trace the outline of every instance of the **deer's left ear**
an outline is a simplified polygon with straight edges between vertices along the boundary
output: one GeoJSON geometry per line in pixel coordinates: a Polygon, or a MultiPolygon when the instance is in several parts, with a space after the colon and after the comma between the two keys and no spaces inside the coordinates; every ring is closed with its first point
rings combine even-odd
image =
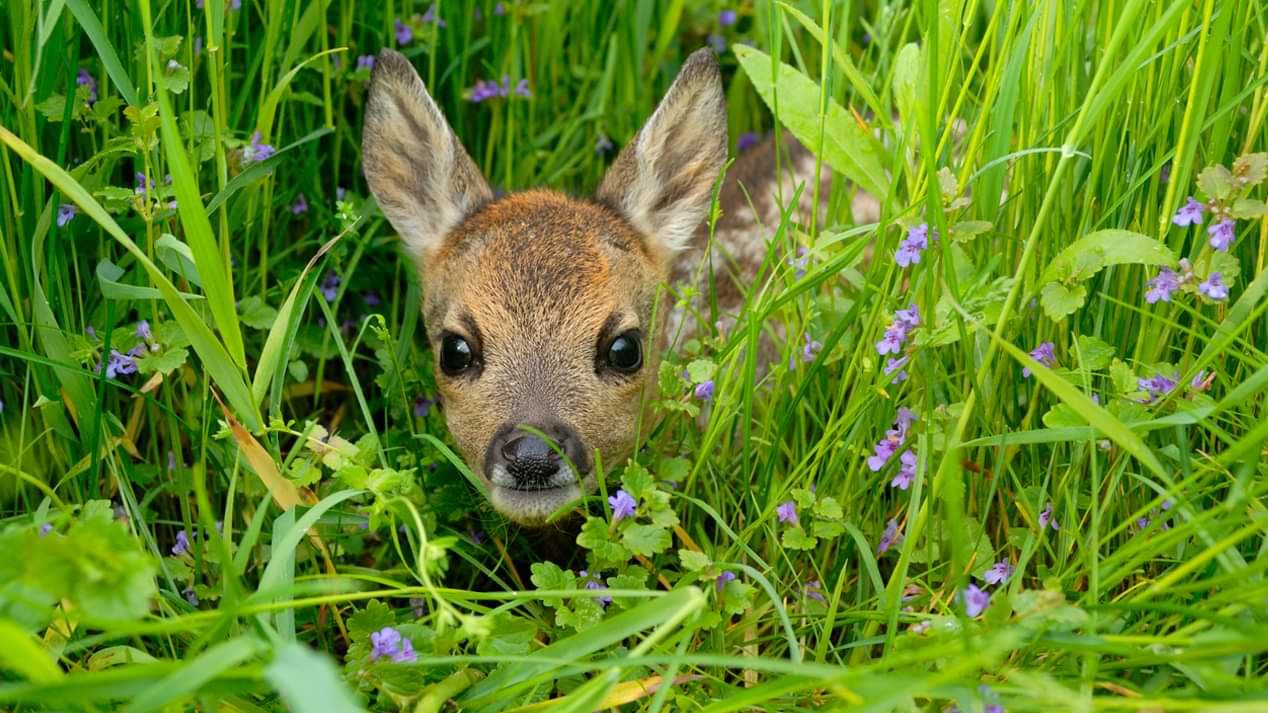
{"type": "Polygon", "coordinates": [[[727,148],[727,117],[719,68],[713,52],[707,48],[696,51],[689,57],[658,107],[637,135],[622,151],[604,177],[596,196],[599,201],[619,211],[651,242],[650,247],[665,255],[686,246],[705,216],[710,203],[712,186],[726,158],[727,148]]]}

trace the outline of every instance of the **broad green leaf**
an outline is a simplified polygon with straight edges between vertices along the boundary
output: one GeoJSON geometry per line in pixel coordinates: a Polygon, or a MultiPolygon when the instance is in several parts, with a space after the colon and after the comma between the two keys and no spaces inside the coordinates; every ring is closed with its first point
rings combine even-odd
{"type": "Polygon", "coordinates": [[[828,114],[821,123],[819,109],[820,86],[788,64],[778,63],[775,81],[771,76],[772,57],[749,46],[736,44],[733,50],[754,87],[777,118],[805,146],[812,151],[817,151],[822,139],[822,159],[831,167],[879,198],[888,195],[889,178],[885,173],[882,149],[870,131],[841,106],[832,101],[827,102],[828,114]]]}
{"type": "Polygon", "coordinates": [[[1085,302],[1087,291],[1083,285],[1076,285],[1070,287],[1058,282],[1050,282],[1041,290],[1040,301],[1046,315],[1054,321],[1059,321],[1078,310],[1085,302]]]}
{"type": "Polygon", "coordinates": [[[1108,366],[1115,355],[1115,348],[1096,337],[1080,335],[1076,338],[1079,356],[1084,369],[1091,370],[1099,370],[1108,366]]]}
{"type": "Polygon", "coordinates": [[[1262,152],[1241,155],[1234,161],[1232,171],[1245,185],[1256,186],[1268,177],[1268,153],[1262,152]]]}
{"type": "Polygon", "coordinates": [[[212,646],[187,663],[134,697],[124,709],[125,713],[145,713],[158,710],[184,699],[198,692],[203,686],[231,668],[239,665],[258,655],[264,648],[263,643],[253,638],[235,638],[212,646]]]}
{"type": "Polygon", "coordinates": [[[671,544],[671,539],[668,531],[659,526],[647,524],[631,524],[622,531],[622,543],[633,553],[647,557],[667,550],[671,544]]]}
{"type": "Polygon", "coordinates": [[[155,243],[155,252],[159,259],[173,272],[196,286],[203,286],[190,247],[169,233],[163,233],[155,243]]]}
{"type": "Polygon", "coordinates": [[[894,61],[893,82],[894,96],[904,133],[915,136],[918,119],[924,111],[927,103],[928,91],[926,70],[927,64],[923,59],[923,49],[915,43],[908,43],[900,49],[894,61]]]}
{"type": "Polygon", "coordinates": [[[707,554],[686,549],[678,549],[678,555],[683,567],[688,571],[695,572],[705,569],[712,564],[711,558],[707,554]]]}
{"type": "Polygon", "coordinates": [[[1052,260],[1040,279],[1041,284],[1064,280],[1076,276],[1080,279],[1086,279],[1091,276],[1086,269],[1088,265],[1084,257],[1087,253],[1099,252],[1099,267],[1122,264],[1134,264],[1175,266],[1177,260],[1174,254],[1166,245],[1150,237],[1131,231],[1115,229],[1108,229],[1091,233],[1068,246],[1052,260]]]}
{"type": "Polygon", "coordinates": [[[1197,182],[1200,189],[1207,197],[1223,201],[1231,197],[1237,181],[1227,167],[1220,164],[1205,167],[1198,175],[1197,182]]]}
{"type": "MultiPolygon", "coordinates": [[[[118,282],[124,276],[125,271],[105,258],[98,263],[95,273],[103,294],[107,299],[128,300],[141,300],[162,299],[162,294],[157,288],[134,285],[118,282]]],[[[189,300],[195,300],[204,299],[201,295],[179,292],[180,297],[189,300]]]]}
{"type": "Polygon", "coordinates": [[[63,676],[63,672],[56,664],[49,651],[30,634],[9,619],[0,619],[0,668],[16,672],[19,676],[34,682],[45,682],[57,680],[63,676]]]}
{"type": "MultiPolygon", "coordinates": [[[[837,42],[831,41],[832,58],[836,69],[842,72],[851,86],[877,117],[885,117],[887,113],[882,107],[879,98],[875,95],[870,80],[864,76],[837,42]]],[[[781,9],[796,19],[822,47],[825,43],[823,30],[816,22],[799,10],[786,2],[779,2],[781,9]]]]}

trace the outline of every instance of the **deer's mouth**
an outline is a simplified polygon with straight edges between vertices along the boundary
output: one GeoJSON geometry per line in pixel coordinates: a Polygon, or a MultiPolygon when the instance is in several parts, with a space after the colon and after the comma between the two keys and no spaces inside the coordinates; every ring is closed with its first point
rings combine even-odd
{"type": "Polygon", "coordinates": [[[583,495],[584,487],[593,479],[588,473],[580,476],[570,467],[565,466],[549,476],[536,480],[515,479],[502,468],[496,467],[492,469],[490,481],[489,500],[498,512],[517,523],[528,525],[540,525],[545,523],[554,512],[583,495]]]}

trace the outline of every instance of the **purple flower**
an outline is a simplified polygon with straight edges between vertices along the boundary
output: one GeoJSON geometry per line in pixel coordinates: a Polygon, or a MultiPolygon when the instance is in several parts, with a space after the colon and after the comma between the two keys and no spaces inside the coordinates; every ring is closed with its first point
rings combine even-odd
{"type": "Polygon", "coordinates": [[[183,528],[177,533],[174,546],[171,549],[171,554],[175,556],[179,556],[190,551],[191,547],[188,534],[183,528]]]}
{"type": "Polygon", "coordinates": [[[822,349],[822,343],[816,340],[812,340],[811,335],[807,332],[804,336],[804,343],[802,351],[802,358],[804,362],[809,363],[814,361],[818,352],[822,349]]]}
{"type": "Polygon", "coordinates": [[[1209,275],[1206,281],[1199,284],[1198,288],[1200,293],[1213,300],[1218,301],[1222,301],[1227,299],[1229,295],[1228,288],[1223,282],[1221,272],[1213,271],[1209,275]]]}
{"type": "Polygon", "coordinates": [[[72,204],[60,204],[57,212],[57,216],[56,220],[58,227],[63,227],[69,223],[77,214],[78,210],[76,206],[72,204]]]}
{"type": "Polygon", "coordinates": [[[88,96],[87,103],[90,107],[98,100],[98,94],[97,83],[91,74],[85,69],[80,69],[77,74],[76,79],[77,86],[88,86],[88,96]]]}
{"type": "Polygon", "coordinates": [[[966,615],[970,617],[975,617],[982,613],[988,606],[990,601],[990,594],[979,588],[973,584],[969,584],[962,593],[966,615]]]}
{"type": "Polygon", "coordinates": [[[895,427],[887,431],[885,437],[879,441],[874,448],[874,454],[867,459],[867,464],[874,473],[880,471],[904,442],[911,425],[915,422],[916,416],[911,410],[900,406],[895,422],[895,427]]]}
{"type": "Polygon", "coordinates": [[[798,525],[799,521],[795,503],[791,500],[783,502],[777,506],[776,511],[779,522],[794,525],[798,525]]]}
{"type": "Polygon", "coordinates": [[[408,599],[412,615],[416,618],[421,618],[426,612],[426,600],[421,597],[412,597],[408,599]]]}
{"type": "Polygon", "coordinates": [[[40,525],[38,529],[39,535],[41,537],[47,536],[54,528],[52,523],[46,522],[40,525]]]}
{"type": "MultiPolygon", "coordinates": [[[[1205,370],[1200,370],[1190,381],[1190,388],[1196,391],[1203,392],[1210,388],[1210,383],[1207,379],[1208,372],[1205,370]]],[[[1169,504],[1169,501],[1163,504],[1169,504]]]]}
{"type": "Polygon", "coordinates": [[[434,400],[426,396],[420,395],[415,399],[413,411],[415,416],[421,418],[426,416],[429,412],[434,403],[434,400]]]}
{"type": "Polygon", "coordinates": [[[714,392],[714,380],[707,380],[695,386],[694,395],[696,399],[704,401],[710,401],[714,392]]]}
{"type": "Polygon", "coordinates": [[[381,305],[381,298],[374,291],[367,291],[362,295],[363,302],[366,306],[373,307],[381,305]]]}
{"type": "Polygon", "coordinates": [[[413,35],[413,30],[411,26],[406,24],[398,18],[394,21],[394,32],[397,45],[407,45],[412,41],[413,35]]]}
{"type": "Polygon", "coordinates": [[[716,589],[720,592],[724,590],[727,583],[736,579],[738,575],[728,570],[723,570],[717,577],[715,581],[716,589]]]}
{"type": "Polygon", "coordinates": [[[107,362],[106,369],[106,374],[107,378],[114,379],[122,375],[129,375],[137,372],[137,365],[135,359],[135,349],[126,354],[121,353],[116,350],[112,349],[107,362]]]}
{"type": "Polygon", "coordinates": [[[887,327],[881,340],[876,345],[877,350],[879,355],[898,354],[901,350],[910,330],[904,322],[896,320],[887,327]]]}
{"type": "Polygon", "coordinates": [[[756,146],[760,140],[757,132],[749,131],[741,134],[737,140],[737,153],[743,153],[756,146]]]}
{"type": "Polygon", "coordinates": [[[625,489],[619,489],[615,495],[609,496],[608,500],[613,512],[613,520],[614,522],[634,515],[637,503],[625,489]]]}
{"type": "Polygon", "coordinates": [[[374,55],[367,54],[365,55],[360,55],[357,60],[356,71],[364,70],[373,70],[376,60],[374,55]]]}
{"type": "Polygon", "coordinates": [[[495,16],[501,16],[505,15],[506,10],[503,2],[497,2],[494,7],[493,12],[495,16]]]}
{"type": "Polygon", "coordinates": [[[1213,224],[1208,228],[1209,240],[1210,245],[1217,251],[1227,252],[1233,244],[1235,238],[1234,231],[1235,222],[1228,217],[1213,224]]]}
{"type": "Polygon", "coordinates": [[[725,38],[719,34],[715,33],[711,33],[706,36],[706,41],[714,51],[716,53],[721,54],[726,51],[727,45],[725,38]]]}
{"type": "MultiPolygon", "coordinates": [[[[1051,342],[1043,342],[1028,354],[1033,358],[1044,366],[1051,367],[1057,364],[1054,352],[1054,344],[1051,342]]],[[[1027,367],[1023,367],[1022,374],[1024,378],[1028,378],[1032,375],[1032,371],[1027,367]]]]}
{"type": "Polygon", "coordinates": [[[1180,275],[1169,268],[1164,267],[1159,270],[1158,275],[1147,282],[1147,286],[1150,288],[1145,297],[1147,303],[1152,304],[1162,301],[1170,302],[1172,293],[1180,288],[1180,275]]]}
{"type": "Polygon", "coordinates": [[[262,142],[260,133],[258,130],[253,133],[249,146],[243,148],[242,153],[243,158],[247,163],[262,161],[267,159],[276,153],[276,149],[271,145],[262,142]]]}
{"type": "Polygon", "coordinates": [[[796,258],[788,258],[785,263],[793,268],[797,279],[803,278],[806,273],[806,268],[810,259],[806,248],[803,246],[798,248],[796,258]]]}
{"type": "Polygon", "coordinates": [[[983,581],[989,584],[1004,584],[1010,578],[1014,571],[1013,565],[1006,558],[993,565],[982,577],[983,581]]]}
{"type": "MultiPolygon", "coordinates": [[[[928,247],[929,239],[929,229],[926,222],[909,228],[907,238],[901,242],[895,254],[895,261],[901,267],[907,267],[912,264],[919,263],[923,252],[928,247]]],[[[936,230],[934,236],[935,240],[937,236],[936,230]]]]}
{"type": "Polygon", "coordinates": [[[526,98],[531,98],[532,94],[529,88],[527,78],[521,78],[517,83],[514,91],[516,95],[526,98]]]}
{"type": "Polygon", "coordinates": [[[203,49],[203,40],[201,36],[196,36],[194,40],[193,47],[194,56],[196,59],[200,57],[202,53],[203,49]]]}
{"type": "Polygon", "coordinates": [[[1039,515],[1039,525],[1041,529],[1047,528],[1050,522],[1053,530],[1060,530],[1059,525],[1052,515],[1053,505],[1050,501],[1039,515]]]}
{"type": "Polygon", "coordinates": [[[146,177],[145,173],[139,172],[135,172],[134,177],[136,182],[135,193],[143,196],[147,195],[148,191],[154,189],[154,182],[146,177]]]}
{"type": "Polygon", "coordinates": [[[1173,223],[1178,226],[1185,227],[1195,224],[1200,223],[1202,219],[1204,208],[1203,204],[1189,196],[1185,204],[1176,213],[1173,218],[1173,223]]]}
{"type": "Polygon", "coordinates": [[[909,488],[916,474],[917,454],[912,450],[907,450],[900,457],[900,468],[898,472],[891,481],[891,487],[895,487],[905,491],[909,488]]]}
{"type": "Polygon", "coordinates": [[[370,635],[372,647],[369,660],[375,661],[382,657],[389,657],[393,662],[400,663],[414,662],[418,659],[409,639],[402,637],[399,631],[392,627],[386,627],[370,635]]]}
{"type": "Polygon", "coordinates": [[[737,15],[736,11],[729,9],[721,11],[718,16],[718,21],[721,26],[726,27],[734,25],[737,20],[737,15]]]}
{"type": "Polygon", "coordinates": [[[896,519],[890,519],[879,541],[876,554],[881,555],[902,541],[902,536],[898,530],[898,524],[896,519]]]}
{"type": "MultiPolygon", "coordinates": [[[[606,590],[607,588],[597,581],[590,578],[586,570],[580,570],[579,576],[586,580],[585,585],[586,589],[595,590],[606,590]]],[[[612,602],[611,596],[600,596],[596,598],[600,606],[606,606],[612,602]]]]}
{"type": "Polygon", "coordinates": [[[822,587],[821,583],[818,579],[814,579],[807,582],[804,588],[804,593],[807,598],[816,600],[821,603],[826,603],[826,599],[822,593],[822,587]]]}
{"type": "Polygon", "coordinates": [[[606,154],[614,148],[613,142],[604,134],[600,134],[597,138],[595,144],[595,154],[601,156],[606,154]]]}
{"type": "Polygon", "coordinates": [[[137,322],[135,326],[135,333],[137,337],[148,342],[152,339],[152,332],[149,324],[147,320],[142,319],[137,322]]]}
{"type": "Polygon", "coordinates": [[[337,274],[330,272],[326,277],[321,285],[320,290],[327,302],[333,302],[336,298],[341,279],[337,274]]]}
{"type": "Polygon", "coordinates": [[[300,192],[289,210],[295,215],[300,215],[308,212],[309,207],[304,194],[300,192]]]}
{"type": "Polygon", "coordinates": [[[337,202],[344,201],[346,197],[347,193],[347,189],[343,187],[336,187],[335,196],[337,202]]]}
{"type": "Polygon", "coordinates": [[[181,593],[191,606],[197,607],[200,605],[200,601],[196,594],[195,589],[191,586],[184,589],[181,593]]]}
{"type": "Polygon", "coordinates": [[[901,383],[908,378],[908,374],[903,368],[909,360],[909,356],[904,356],[898,359],[888,358],[885,366],[883,370],[886,375],[897,373],[894,379],[894,383],[901,383]]]}
{"type": "Polygon", "coordinates": [[[1148,392],[1148,398],[1142,403],[1149,403],[1164,396],[1173,390],[1177,386],[1178,373],[1175,378],[1170,378],[1162,374],[1158,374],[1154,376],[1146,379],[1138,379],[1138,389],[1148,392]]]}
{"type": "Polygon", "coordinates": [[[432,4],[419,19],[421,23],[433,23],[440,27],[446,27],[446,22],[438,16],[437,9],[437,4],[432,4]]]}

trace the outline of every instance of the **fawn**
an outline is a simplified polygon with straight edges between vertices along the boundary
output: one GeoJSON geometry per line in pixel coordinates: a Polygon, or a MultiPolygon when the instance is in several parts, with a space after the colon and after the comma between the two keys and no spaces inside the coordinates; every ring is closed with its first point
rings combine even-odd
{"type": "MultiPolygon", "coordinates": [[[[714,186],[727,157],[727,119],[719,66],[710,49],[691,54],[656,110],[607,171],[593,199],[578,199],[550,190],[529,190],[496,198],[406,58],[388,49],[378,56],[367,101],[363,137],[364,174],[384,214],[398,232],[423,281],[423,322],[437,362],[436,372],[447,424],[467,464],[486,486],[490,503],[507,518],[525,525],[542,525],[550,514],[595,486],[594,452],[607,464],[623,462],[635,449],[641,409],[652,400],[667,329],[663,282],[693,274],[709,236],[700,228],[709,209],[714,186]]],[[[752,205],[771,219],[770,191],[750,190],[775,175],[769,144],[735,166],[732,175],[748,178],[752,203],[733,179],[718,191],[723,211],[714,238],[739,266],[731,272],[752,274],[767,250],[743,206],[752,205]]],[[[719,300],[734,307],[742,293],[734,279],[718,280],[719,300]]],[[[797,174],[804,174],[809,153],[789,142],[797,174]]]]}

